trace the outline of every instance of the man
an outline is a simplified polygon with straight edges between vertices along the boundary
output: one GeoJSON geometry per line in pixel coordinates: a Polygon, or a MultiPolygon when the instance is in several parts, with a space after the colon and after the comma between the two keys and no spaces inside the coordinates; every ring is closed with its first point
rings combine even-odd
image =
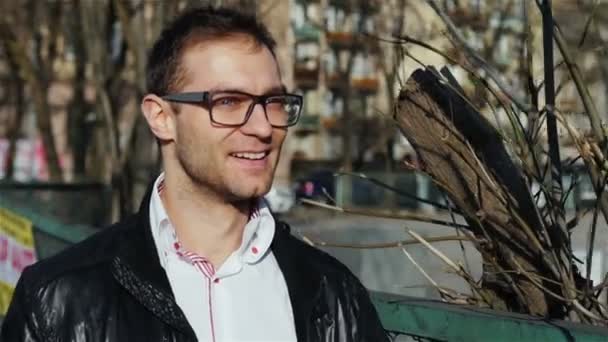
{"type": "Polygon", "coordinates": [[[254,18],[230,9],[195,9],[183,14],[164,30],[150,53],[148,63],[148,94],[142,100],[142,111],[161,148],[164,171],[150,188],[138,214],[55,256],[33,265],[23,272],[2,329],[2,341],[357,341],[382,341],[387,339],[366,291],[355,277],[338,261],[292,237],[286,225],[275,221],[260,198],[269,190],[287,129],[298,121],[302,105],[302,97],[285,92],[274,51],[275,43],[265,27],[254,18]]]}

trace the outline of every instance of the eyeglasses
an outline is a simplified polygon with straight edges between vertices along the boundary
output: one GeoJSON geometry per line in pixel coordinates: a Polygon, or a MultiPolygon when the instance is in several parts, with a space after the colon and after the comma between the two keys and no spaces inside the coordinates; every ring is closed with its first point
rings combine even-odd
{"type": "Polygon", "coordinates": [[[166,95],[161,97],[164,100],[173,102],[203,105],[208,111],[212,122],[219,125],[233,127],[243,126],[248,120],[252,113],[255,105],[261,104],[264,110],[267,119],[271,126],[278,128],[283,128],[295,125],[297,122],[301,113],[303,100],[301,96],[293,94],[284,94],[266,95],[258,96],[242,92],[234,91],[220,91],[216,92],[185,92],[166,95]]]}

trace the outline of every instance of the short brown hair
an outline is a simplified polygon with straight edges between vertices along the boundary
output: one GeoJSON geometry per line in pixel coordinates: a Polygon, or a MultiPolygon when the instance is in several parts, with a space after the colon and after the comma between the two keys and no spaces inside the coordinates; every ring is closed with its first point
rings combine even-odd
{"type": "Polygon", "coordinates": [[[191,9],[182,13],[169,24],[162,32],[150,51],[147,60],[146,82],[147,92],[161,96],[167,95],[182,83],[186,73],[181,67],[181,58],[185,50],[194,44],[216,40],[243,36],[251,38],[255,44],[268,48],[274,57],[276,42],[264,24],[257,20],[255,16],[227,8],[220,8],[207,7],[191,9]]]}

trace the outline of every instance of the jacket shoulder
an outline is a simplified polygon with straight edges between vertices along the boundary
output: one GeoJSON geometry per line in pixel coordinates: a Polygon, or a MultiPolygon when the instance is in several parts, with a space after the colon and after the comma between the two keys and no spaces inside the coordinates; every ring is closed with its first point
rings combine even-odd
{"type": "Polygon", "coordinates": [[[128,244],[129,238],[137,224],[136,216],[132,216],[107,228],[102,229],[91,236],[80,242],[70,246],[55,255],[37,262],[27,267],[24,271],[24,275],[27,274],[27,281],[29,286],[38,287],[66,275],[78,274],[86,269],[93,268],[109,263],[114,257],[120,248],[126,244],[128,244]]]}
{"type": "Polygon", "coordinates": [[[281,235],[283,235],[282,240],[286,249],[291,251],[300,261],[322,276],[335,278],[342,280],[349,280],[359,284],[360,282],[348,267],[331,255],[324,251],[296,237],[290,233],[290,226],[286,223],[282,222],[277,225],[281,235]]]}
{"type": "MultiPolygon", "coordinates": [[[[316,295],[317,303],[321,303],[321,312],[334,313],[334,318],[339,322],[346,333],[338,339],[351,341],[390,341],[380,321],[376,311],[370,299],[368,292],[359,280],[345,265],[329,254],[295,237],[289,233],[289,227],[284,223],[278,230],[283,257],[292,258],[296,260],[294,264],[298,276],[297,280],[305,283],[311,279],[315,279],[312,283],[318,283],[316,295]],[[335,310],[336,304],[340,305],[340,310],[335,310]]],[[[297,290],[302,288],[295,284],[297,290]]],[[[319,340],[328,338],[321,337],[319,340]]]]}

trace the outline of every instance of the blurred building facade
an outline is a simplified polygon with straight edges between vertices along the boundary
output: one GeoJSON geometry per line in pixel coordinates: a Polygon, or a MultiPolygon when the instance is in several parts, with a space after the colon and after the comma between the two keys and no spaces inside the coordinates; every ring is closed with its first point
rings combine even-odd
{"type": "MultiPolygon", "coordinates": [[[[290,131],[277,172],[277,183],[289,184],[293,179],[299,162],[318,163],[355,170],[367,162],[386,165],[386,170],[394,169],[394,165],[411,156],[413,151],[391,121],[393,105],[400,86],[420,64],[440,66],[449,64],[443,57],[415,44],[391,44],[380,39],[391,39],[404,34],[434,46],[461,62],[465,61],[463,52],[448,40],[444,23],[424,1],[411,0],[363,1],[333,0],[299,0],[281,1],[266,0],[257,2],[254,9],[271,30],[278,42],[278,56],[285,84],[305,97],[304,113],[299,123],[290,131]],[[404,50],[413,58],[405,57],[404,50]]],[[[438,2],[457,26],[468,44],[502,74],[503,79],[521,98],[526,98],[524,72],[521,59],[525,48],[522,38],[526,32],[526,21],[530,22],[533,52],[532,70],[536,84],[540,84],[543,77],[542,52],[542,34],[539,14],[533,3],[522,0],[504,1],[446,0],[438,2]],[[523,5],[529,6],[527,15],[523,10],[523,5]]],[[[19,74],[4,56],[0,60],[0,176],[4,175],[9,141],[19,141],[14,165],[20,178],[45,178],[45,150],[39,136],[35,108],[29,100],[32,95],[26,86],[18,87],[19,74]]],[[[72,178],[73,146],[70,142],[71,128],[68,107],[74,97],[75,63],[76,54],[67,37],[59,39],[56,48],[58,57],[53,63],[52,79],[47,90],[48,103],[51,107],[51,126],[65,180],[72,178]]],[[[608,65],[594,47],[602,46],[605,33],[603,13],[608,11],[605,5],[599,5],[596,25],[581,48],[574,51],[601,114],[606,115],[608,65]]],[[[585,28],[586,16],[585,9],[566,0],[555,0],[554,5],[556,21],[561,24],[571,47],[575,47],[585,28]]],[[[560,89],[556,107],[575,121],[582,131],[590,129],[574,84],[566,79],[567,70],[561,67],[557,69],[560,89]]],[[[492,121],[502,125],[510,125],[507,116],[484,103],[484,93],[461,68],[450,68],[469,95],[474,99],[479,95],[479,107],[492,121]]],[[[137,90],[130,83],[136,83],[135,71],[124,72],[127,81],[121,91],[126,113],[138,112],[137,90]]],[[[116,116],[121,149],[129,143],[130,131],[134,125],[132,116],[116,116]]],[[[93,137],[103,133],[103,118],[94,106],[89,106],[85,118],[91,125],[89,135],[93,137]]],[[[87,66],[83,88],[86,101],[92,104],[99,100],[98,92],[91,78],[91,68],[87,66]]],[[[153,140],[145,140],[146,153],[134,154],[134,158],[145,156],[151,160],[139,163],[149,169],[155,165],[153,140]]],[[[145,23],[154,23],[158,9],[144,1],[145,23]]],[[[115,38],[125,39],[119,25],[115,24],[115,38]]],[[[157,30],[146,31],[146,40],[150,40],[157,30]]],[[[128,55],[127,66],[133,67],[134,56],[128,55]]],[[[120,55],[119,47],[106,53],[120,55]]],[[[543,104],[543,91],[539,91],[539,103],[543,104]]],[[[108,147],[100,146],[102,153],[108,147]]]]}

